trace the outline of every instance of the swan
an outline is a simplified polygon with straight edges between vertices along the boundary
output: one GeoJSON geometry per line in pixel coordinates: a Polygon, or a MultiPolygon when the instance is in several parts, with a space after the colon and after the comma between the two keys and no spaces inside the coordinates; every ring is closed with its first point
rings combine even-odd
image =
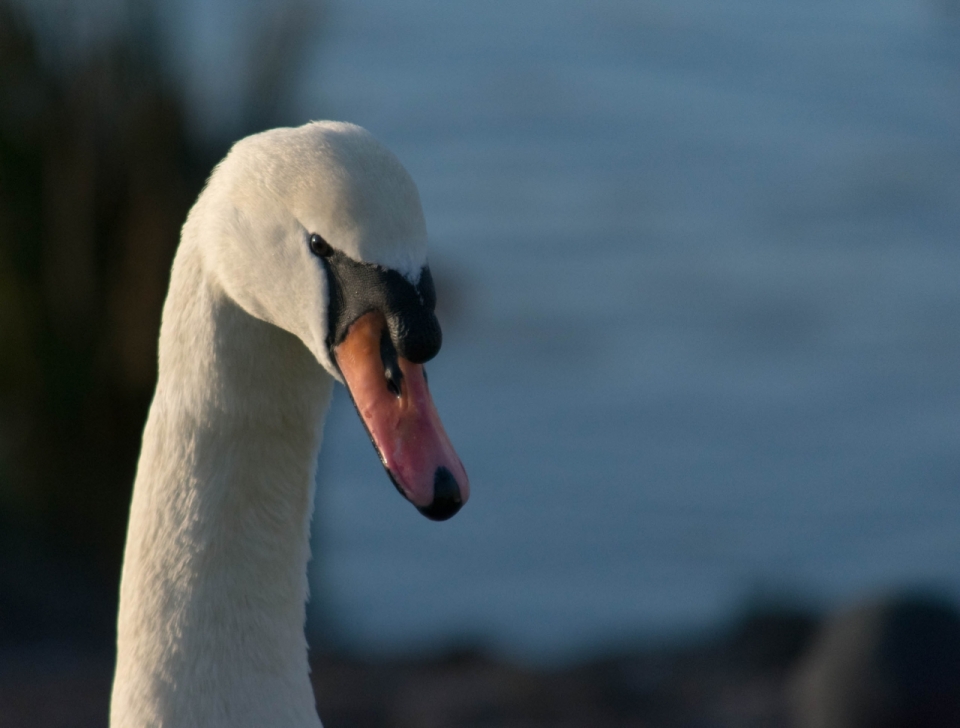
{"type": "Polygon", "coordinates": [[[304,631],[309,527],[322,425],[335,380],[345,384],[390,479],[402,495],[432,520],[452,517],[469,497],[469,481],[436,413],[422,364],[438,352],[442,335],[434,313],[435,292],[427,260],[427,231],[416,185],[396,157],[363,128],[342,122],[313,122],[301,127],[270,130],[238,141],[214,171],[187,218],[174,262],[160,330],[158,382],[146,424],[133,492],[121,580],[116,665],[110,711],[112,728],[321,727],[310,682],[304,631]]]}

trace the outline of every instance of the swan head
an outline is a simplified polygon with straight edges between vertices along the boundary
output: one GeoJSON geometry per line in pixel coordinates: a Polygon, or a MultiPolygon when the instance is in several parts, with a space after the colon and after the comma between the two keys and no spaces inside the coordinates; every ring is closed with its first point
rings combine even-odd
{"type": "Polygon", "coordinates": [[[297,128],[274,129],[240,140],[214,171],[187,225],[197,224],[203,264],[229,297],[249,314],[293,333],[307,346],[320,364],[347,388],[387,473],[400,493],[429,518],[441,521],[454,515],[470,495],[467,475],[443,428],[429,392],[423,364],[438,353],[443,339],[434,311],[436,299],[427,259],[427,233],[417,187],[395,156],[362,128],[346,123],[316,122],[297,128]]]}

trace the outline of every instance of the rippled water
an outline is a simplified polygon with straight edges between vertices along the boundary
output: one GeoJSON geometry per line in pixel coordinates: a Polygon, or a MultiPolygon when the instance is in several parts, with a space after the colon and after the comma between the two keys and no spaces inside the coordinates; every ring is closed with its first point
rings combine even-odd
{"type": "Polygon", "coordinates": [[[318,499],[315,604],[350,646],[373,650],[418,647],[454,637],[488,640],[502,650],[530,657],[568,655],[630,635],[663,635],[717,623],[753,594],[785,593],[819,606],[903,583],[938,583],[960,594],[960,26],[949,2],[768,2],[507,1],[469,4],[379,1],[331,4],[326,46],[305,95],[329,116],[361,123],[394,149],[418,182],[431,234],[447,339],[429,374],[438,407],[472,479],[473,499],[452,522],[431,524],[395,495],[342,391],[328,420],[318,499]]]}

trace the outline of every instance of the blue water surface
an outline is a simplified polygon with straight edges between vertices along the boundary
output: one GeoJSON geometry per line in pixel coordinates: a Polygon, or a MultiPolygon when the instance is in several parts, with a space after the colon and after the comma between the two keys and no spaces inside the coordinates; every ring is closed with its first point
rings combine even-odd
{"type": "Polygon", "coordinates": [[[750,598],[776,593],[824,608],[875,590],[923,582],[960,594],[960,28],[951,4],[908,0],[756,1],[517,0],[476,3],[378,0],[350,3],[330,2],[323,46],[299,97],[305,110],[365,125],[397,153],[419,185],[432,240],[431,261],[439,282],[445,344],[429,371],[437,405],[471,477],[473,498],[456,519],[429,523],[393,492],[343,391],[339,392],[328,421],[317,501],[313,606],[343,645],[375,653],[440,645],[451,639],[480,640],[511,655],[534,659],[569,657],[634,636],[660,638],[718,624],[750,598]]]}

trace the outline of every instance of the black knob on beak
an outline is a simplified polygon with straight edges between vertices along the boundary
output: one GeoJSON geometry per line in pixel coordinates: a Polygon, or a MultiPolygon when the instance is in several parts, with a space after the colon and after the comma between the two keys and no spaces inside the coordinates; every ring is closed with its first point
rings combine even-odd
{"type": "Polygon", "coordinates": [[[435,357],[442,345],[442,332],[435,314],[431,311],[420,308],[404,311],[396,315],[388,316],[388,326],[391,338],[400,356],[415,364],[421,364],[435,357]]]}

